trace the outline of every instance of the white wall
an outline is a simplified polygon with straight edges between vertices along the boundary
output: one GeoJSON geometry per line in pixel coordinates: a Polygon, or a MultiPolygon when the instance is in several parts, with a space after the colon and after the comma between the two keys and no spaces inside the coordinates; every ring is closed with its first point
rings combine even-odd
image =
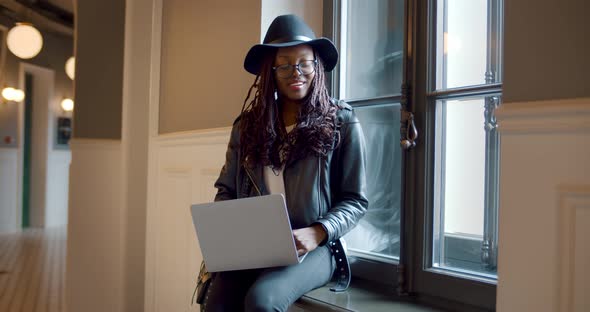
{"type": "Polygon", "coordinates": [[[69,174],[71,158],[71,152],[68,150],[51,150],[48,155],[48,159],[46,193],[45,227],[53,227],[66,225],[68,220],[68,201],[69,179],[69,174]]]}
{"type": "MultiPolygon", "coordinates": [[[[48,159],[50,139],[49,127],[50,113],[50,105],[53,94],[54,80],[54,71],[27,64],[22,64],[22,71],[33,74],[32,122],[31,135],[31,152],[30,191],[30,225],[34,227],[41,227],[45,226],[46,208],[48,159]]],[[[24,127],[24,122],[21,121],[20,128],[24,127]]]]}
{"type": "Polygon", "coordinates": [[[18,158],[17,150],[13,148],[0,148],[0,232],[13,232],[20,228],[20,225],[17,213],[17,204],[19,201],[17,197],[17,190],[18,172],[17,168],[18,158]]]}
{"type": "Polygon", "coordinates": [[[61,107],[61,101],[63,98],[52,92],[52,96],[49,101],[49,105],[47,113],[47,177],[45,189],[46,195],[46,206],[44,219],[44,227],[65,226],[68,221],[68,205],[69,175],[71,159],[71,152],[68,146],[57,148],[57,117],[71,117],[72,113],[63,111],[61,107]]]}
{"type": "Polygon", "coordinates": [[[590,260],[590,161],[590,97],[581,99],[509,103],[500,108],[497,113],[501,136],[501,157],[497,309],[501,312],[522,311],[567,311],[580,312],[590,310],[590,271],[588,267],[590,260]]]}
{"type": "Polygon", "coordinates": [[[146,5],[144,0],[126,1],[125,30],[125,43],[123,81],[122,123],[123,127],[121,144],[123,191],[122,203],[124,211],[124,246],[123,250],[124,280],[123,312],[144,311],[145,273],[146,251],[147,193],[149,121],[149,112],[146,103],[150,103],[150,85],[151,81],[152,61],[151,47],[152,43],[152,33],[144,30],[151,28],[153,7],[146,5]]]}
{"type": "Polygon", "coordinates": [[[66,306],[68,311],[109,311],[116,312],[123,311],[123,286],[124,280],[122,259],[124,242],[123,216],[124,212],[121,202],[121,145],[119,141],[108,140],[72,139],[71,144],[72,158],[70,178],[69,216],[66,264],[66,306]]]}

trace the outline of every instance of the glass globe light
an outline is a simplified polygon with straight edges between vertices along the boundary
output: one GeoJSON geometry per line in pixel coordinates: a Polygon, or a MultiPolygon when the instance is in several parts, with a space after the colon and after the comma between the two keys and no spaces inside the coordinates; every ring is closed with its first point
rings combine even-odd
{"type": "Polygon", "coordinates": [[[16,23],[16,26],[9,30],[6,39],[7,45],[10,51],[18,57],[22,59],[29,59],[35,57],[40,52],[43,45],[43,39],[41,33],[29,23],[16,23]]]}
{"type": "Polygon", "coordinates": [[[3,89],[1,93],[3,98],[8,101],[20,102],[24,100],[25,96],[24,92],[22,90],[13,88],[12,87],[8,87],[3,89]]]}
{"type": "Polygon", "coordinates": [[[65,65],[65,71],[67,75],[70,79],[74,80],[75,76],[75,58],[76,57],[72,56],[67,61],[65,65]]]}
{"type": "Polygon", "coordinates": [[[72,99],[66,98],[61,101],[61,106],[64,111],[68,112],[73,111],[74,107],[74,103],[72,99]]]}
{"type": "Polygon", "coordinates": [[[10,87],[9,87],[2,89],[2,97],[8,101],[12,101],[14,97],[15,89],[10,87]]]}
{"type": "Polygon", "coordinates": [[[13,101],[18,102],[20,102],[24,100],[25,96],[24,91],[19,89],[15,89],[13,95],[13,101]]]}

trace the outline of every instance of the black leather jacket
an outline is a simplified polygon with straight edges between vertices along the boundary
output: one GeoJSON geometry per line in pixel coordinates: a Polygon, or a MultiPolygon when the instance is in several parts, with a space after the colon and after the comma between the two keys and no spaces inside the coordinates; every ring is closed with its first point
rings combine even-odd
{"type": "MultiPolygon", "coordinates": [[[[365,164],[365,143],[360,123],[349,105],[341,101],[336,104],[339,108],[337,114],[340,139],[336,147],[325,157],[309,156],[303,159],[287,162],[284,169],[285,195],[292,229],[307,227],[318,222],[322,224],[328,235],[327,241],[336,240],[352,229],[364,214],[368,206],[366,195],[365,164]]],[[[226,160],[215,186],[218,190],[214,201],[264,195],[268,195],[263,176],[263,166],[259,165],[253,168],[244,166],[240,153],[239,119],[234,123],[226,155],[226,160]]]]}

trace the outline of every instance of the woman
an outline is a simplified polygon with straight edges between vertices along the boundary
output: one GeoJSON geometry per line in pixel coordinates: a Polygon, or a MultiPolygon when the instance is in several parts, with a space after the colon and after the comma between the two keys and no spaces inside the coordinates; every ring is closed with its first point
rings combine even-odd
{"type": "Polygon", "coordinates": [[[364,140],[360,125],[349,105],[331,100],[326,89],[324,71],[331,71],[337,63],[338,55],[335,46],[326,38],[316,38],[312,30],[296,15],[284,15],[276,18],[270,26],[263,43],[252,47],[246,57],[244,65],[246,70],[257,76],[243,105],[248,102],[252,89],[257,88],[254,96],[234,124],[226,156],[226,162],[215,185],[218,190],[215,201],[278,193],[285,195],[295,242],[299,254],[309,253],[300,264],[283,267],[222,272],[215,273],[207,291],[204,306],[204,311],[286,311],[291,304],[305,293],[326,284],[338,266],[337,277],[342,279],[334,290],[346,290],[350,276],[339,238],[353,228],[366,211],[368,204],[365,194],[365,171],[364,140]],[[333,259],[339,255],[339,262],[333,259]]]}

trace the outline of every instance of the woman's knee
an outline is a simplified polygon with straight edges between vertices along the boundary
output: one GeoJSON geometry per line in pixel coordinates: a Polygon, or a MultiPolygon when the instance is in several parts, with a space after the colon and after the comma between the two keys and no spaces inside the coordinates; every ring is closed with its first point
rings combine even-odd
{"type": "Polygon", "coordinates": [[[244,302],[244,307],[246,312],[282,312],[286,311],[289,305],[289,299],[280,297],[274,294],[270,291],[250,291],[246,296],[244,302]]]}

